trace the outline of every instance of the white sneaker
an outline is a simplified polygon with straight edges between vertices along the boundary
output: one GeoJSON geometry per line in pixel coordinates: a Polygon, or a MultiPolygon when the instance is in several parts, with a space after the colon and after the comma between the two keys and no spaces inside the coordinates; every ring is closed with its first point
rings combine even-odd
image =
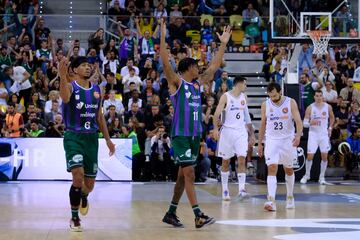
{"type": "Polygon", "coordinates": [[[244,200],[250,198],[250,194],[245,191],[247,190],[241,190],[237,196],[239,200],[244,200]]]}
{"type": "Polygon", "coordinates": [[[300,181],[300,183],[304,184],[308,183],[306,182],[311,178],[306,175],[304,175],[300,181]]]}
{"type": "Polygon", "coordinates": [[[267,201],[266,203],[265,201],[264,208],[265,210],[270,211],[276,211],[276,205],[275,201],[267,201]]]}
{"type": "Polygon", "coordinates": [[[320,178],[319,180],[319,184],[322,185],[327,185],[328,184],[325,180],[325,178],[320,178]]]}
{"type": "Polygon", "coordinates": [[[293,209],[295,208],[295,204],[294,197],[292,196],[287,196],[286,205],[286,209],[293,209]]]}
{"type": "Polygon", "coordinates": [[[222,197],[223,201],[230,201],[231,197],[230,199],[229,191],[228,190],[224,190],[222,194],[222,197]]]}

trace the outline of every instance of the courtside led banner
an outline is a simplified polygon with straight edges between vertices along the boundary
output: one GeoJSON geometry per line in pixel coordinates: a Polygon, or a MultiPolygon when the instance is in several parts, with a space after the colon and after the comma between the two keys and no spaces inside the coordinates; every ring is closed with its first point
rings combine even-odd
{"type": "MultiPolygon", "coordinates": [[[[12,139],[0,138],[0,180],[4,181],[9,180],[72,180],[71,173],[66,172],[66,165],[65,154],[63,146],[63,139],[59,138],[14,138],[12,139]]],[[[131,168],[132,164],[132,139],[111,139],[116,146],[116,151],[114,155],[110,157],[108,148],[104,139],[99,139],[98,170],[97,180],[131,180],[132,172],[131,168]]]]}

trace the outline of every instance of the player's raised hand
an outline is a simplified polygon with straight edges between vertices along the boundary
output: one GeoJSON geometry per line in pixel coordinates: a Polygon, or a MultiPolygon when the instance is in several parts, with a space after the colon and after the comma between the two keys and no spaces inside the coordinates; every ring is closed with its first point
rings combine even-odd
{"type": "Polygon", "coordinates": [[[63,57],[60,62],[59,64],[59,68],[58,71],[60,79],[64,79],[63,80],[67,79],[68,73],[68,59],[65,57],[63,57]]]}
{"type": "Polygon", "coordinates": [[[230,38],[232,33],[231,26],[229,26],[229,25],[225,27],[221,36],[219,33],[216,33],[218,37],[221,42],[222,43],[223,43],[227,44],[230,38]]]}
{"type": "Polygon", "coordinates": [[[166,37],[167,29],[166,28],[166,24],[163,18],[161,18],[160,21],[161,37],[162,36],[166,37]]]}

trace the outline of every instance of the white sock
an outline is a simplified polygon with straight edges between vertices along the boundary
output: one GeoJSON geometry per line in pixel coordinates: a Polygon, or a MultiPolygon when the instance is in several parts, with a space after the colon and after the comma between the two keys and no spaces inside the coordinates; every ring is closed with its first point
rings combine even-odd
{"type": "Polygon", "coordinates": [[[310,178],[311,166],[312,168],[313,161],[312,160],[310,161],[311,160],[306,160],[306,175],[309,179],[310,178]]]}
{"type": "Polygon", "coordinates": [[[277,180],[276,176],[268,176],[267,179],[268,196],[268,197],[272,199],[271,200],[275,201],[275,198],[277,186],[277,180]]]}
{"type": "Polygon", "coordinates": [[[320,178],[324,178],[325,177],[325,173],[327,168],[328,162],[327,160],[322,160],[321,162],[320,177],[320,178]]]}
{"type": "Polygon", "coordinates": [[[286,185],[287,192],[287,196],[293,196],[293,192],[295,179],[295,175],[293,173],[291,176],[285,175],[286,185]]]}
{"type": "Polygon", "coordinates": [[[229,171],[225,172],[222,172],[221,170],[221,177],[222,187],[222,191],[226,191],[224,190],[228,191],[228,185],[229,171]]]}
{"type": "Polygon", "coordinates": [[[239,193],[244,190],[245,190],[246,174],[247,173],[238,173],[237,175],[238,179],[239,189],[239,193]]]}

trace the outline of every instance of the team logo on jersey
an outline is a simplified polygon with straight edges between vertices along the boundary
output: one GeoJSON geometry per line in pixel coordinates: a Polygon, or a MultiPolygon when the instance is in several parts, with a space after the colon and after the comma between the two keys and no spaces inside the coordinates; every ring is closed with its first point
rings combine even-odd
{"type": "Polygon", "coordinates": [[[283,114],[284,113],[288,113],[288,108],[286,107],[282,109],[283,114]]]}
{"type": "Polygon", "coordinates": [[[243,99],[241,102],[241,105],[245,105],[245,101],[243,99]]]}
{"type": "Polygon", "coordinates": [[[75,99],[78,100],[80,99],[80,95],[75,95],[75,99]]]}
{"type": "Polygon", "coordinates": [[[93,94],[96,99],[99,99],[100,97],[100,93],[96,91],[95,90],[94,94],[93,94]]]}
{"type": "Polygon", "coordinates": [[[191,94],[190,92],[186,92],[185,94],[186,98],[190,98],[191,94]]]}
{"type": "Polygon", "coordinates": [[[76,106],[76,108],[80,110],[84,105],[84,103],[83,102],[79,102],[76,106]]]}
{"type": "Polygon", "coordinates": [[[325,116],[326,116],[326,112],[322,112],[322,115],[325,116]]]}
{"type": "Polygon", "coordinates": [[[188,85],[186,85],[184,86],[185,90],[188,90],[188,85]]]}

